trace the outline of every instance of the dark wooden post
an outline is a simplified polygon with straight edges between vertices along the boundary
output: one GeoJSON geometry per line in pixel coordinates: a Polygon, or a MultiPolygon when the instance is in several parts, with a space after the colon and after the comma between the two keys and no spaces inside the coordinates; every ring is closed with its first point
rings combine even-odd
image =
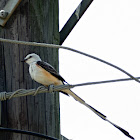
{"type": "MultiPolygon", "coordinates": [[[[58,16],[58,0],[23,0],[18,7],[14,13],[4,27],[0,27],[0,37],[5,38],[18,40],[29,41],[41,42],[48,43],[59,44],[58,16]]],[[[10,100],[4,101],[2,103],[2,126],[5,127],[33,131],[49,135],[58,138],[60,137],[60,129],[59,106],[59,94],[42,94],[34,97],[32,96],[18,98],[14,98],[10,100]]],[[[58,70],[58,50],[56,49],[36,47],[20,45],[5,43],[0,43],[0,91],[14,91],[21,88],[29,89],[32,88],[36,88],[40,85],[30,79],[28,71],[28,65],[20,62],[28,53],[34,52],[40,55],[42,59],[50,63],[58,70]]],[[[0,132],[0,140],[36,140],[40,139],[35,137],[25,135],[10,133],[6,133],[0,132]]],[[[0,0],[0,10],[4,5],[8,0],[0,0]]]]}

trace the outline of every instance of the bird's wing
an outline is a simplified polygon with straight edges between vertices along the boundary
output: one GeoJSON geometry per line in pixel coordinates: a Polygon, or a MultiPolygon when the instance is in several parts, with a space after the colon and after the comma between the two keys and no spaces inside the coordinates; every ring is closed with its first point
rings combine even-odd
{"type": "MultiPolygon", "coordinates": [[[[37,61],[37,65],[38,65],[44,69],[52,75],[57,78],[61,81],[62,81],[63,85],[65,81],[67,83],[59,74],[55,69],[53,69],[55,68],[48,63],[43,61],[37,61]]],[[[70,96],[65,92],[61,91],[62,93],[68,96],[70,96]]]]}
{"type": "Polygon", "coordinates": [[[52,66],[48,63],[41,61],[37,61],[37,65],[41,66],[41,67],[54,76],[63,82],[65,82],[65,81],[53,67],[54,66],[52,66]]]}

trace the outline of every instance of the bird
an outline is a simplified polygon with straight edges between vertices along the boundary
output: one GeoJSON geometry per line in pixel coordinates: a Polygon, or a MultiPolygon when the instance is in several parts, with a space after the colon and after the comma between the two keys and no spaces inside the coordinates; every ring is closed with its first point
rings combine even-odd
{"type": "MultiPolygon", "coordinates": [[[[22,62],[26,62],[29,66],[29,72],[32,79],[37,82],[47,87],[49,87],[51,85],[57,86],[61,85],[65,85],[66,82],[68,84],[61,75],[57,72],[53,66],[48,63],[41,60],[40,56],[34,53],[31,53],[26,56],[22,62]]],[[[63,89],[59,91],[65,94],[65,95],[72,96],[75,100],[79,102],[88,108],[101,118],[106,121],[108,122],[118,129],[127,136],[132,139],[134,139],[128,132],[119,126],[115,124],[108,120],[106,116],[94,108],[90,105],[88,104],[81,98],[72,91],[69,89],[63,89]]]]}
{"type": "MultiPolygon", "coordinates": [[[[34,53],[30,53],[32,54],[27,55],[22,62],[27,62],[25,63],[29,64],[29,72],[32,79],[41,84],[47,87],[50,85],[56,85],[54,86],[64,85],[64,83],[67,83],[54,68],[54,67],[49,64],[49,63],[42,61],[40,57],[36,54],[34,53]]],[[[69,95],[73,97],[74,99],[87,106],[90,108],[85,102],[83,99],[82,99],[69,89],[63,89],[65,90],[61,90],[61,92],[69,96],[69,95]]]]}

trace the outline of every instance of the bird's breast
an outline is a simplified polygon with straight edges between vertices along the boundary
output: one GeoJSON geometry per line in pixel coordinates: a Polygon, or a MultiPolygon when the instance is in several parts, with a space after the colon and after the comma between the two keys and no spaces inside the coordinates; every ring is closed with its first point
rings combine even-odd
{"type": "Polygon", "coordinates": [[[32,64],[31,64],[29,68],[29,72],[31,76],[31,78],[37,82],[47,86],[52,84],[57,85],[59,85],[63,83],[57,78],[47,71],[40,66],[35,63],[34,63],[32,64]]]}

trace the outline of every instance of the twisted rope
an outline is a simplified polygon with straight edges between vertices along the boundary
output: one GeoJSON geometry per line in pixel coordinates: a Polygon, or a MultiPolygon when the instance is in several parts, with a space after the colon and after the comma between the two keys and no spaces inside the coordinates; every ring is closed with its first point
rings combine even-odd
{"type": "Polygon", "coordinates": [[[139,83],[140,83],[140,81],[132,75],[126,71],[119,67],[106,61],[91,55],[85,53],[71,48],[59,45],[51,44],[42,43],[32,42],[21,41],[6,39],[0,38],[0,41],[3,42],[11,43],[16,44],[28,45],[33,46],[49,47],[51,48],[64,49],[75,52],[80,54],[91,58],[106,64],[110,66],[115,68],[124,73],[131,78],[139,83]]]}
{"type": "MultiPolygon", "coordinates": [[[[40,93],[50,93],[63,90],[64,89],[69,89],[80,86],[94,85],[99,84],[110,83],[114,82],[129,81],[134,79],[128,78],[123,78],[125,79],[121,79],[109,80],[103,81],[91,82],[78,84],[72,85],[63,85],[57,86],[51,85],[48,87],[41,86],[36,89],[28,89],[30,90],[23,89],[19,89],[13,92],[0,92],[0,100],[2,101],[13,98],[14,97],[18,97],[31,95],[35,96],[40,93]]],[[[140,79],[140,77],[135,77],[138,79],[140,79]]]]}
{"type": "Polygon", "coordinates": [[[59,91],[62,89],[69,89],[73,87],[72,85],[62,85],[58,86],[52,86],[50,90],[50,87],[46,88],[48,87],[41,86],[36,89],[28,89],[30,90],[23,89],[19,89],[13,92],[0,92],[0,100],[2,101],[13,98],[14,97],[19,97],[31,95],[35,96],[40,93],[47,93],[59,91]]]}

